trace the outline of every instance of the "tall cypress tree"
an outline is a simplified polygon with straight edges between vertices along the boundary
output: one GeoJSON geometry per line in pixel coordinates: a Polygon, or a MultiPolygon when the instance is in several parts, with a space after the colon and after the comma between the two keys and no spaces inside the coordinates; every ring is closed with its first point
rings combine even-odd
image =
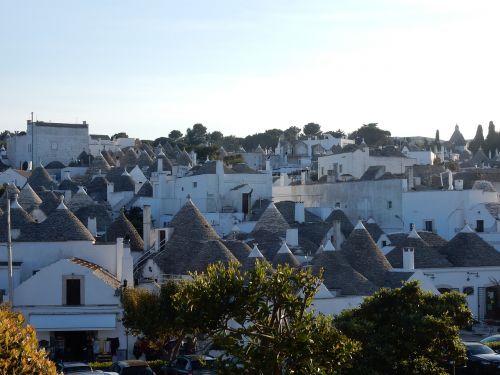
{"type": "Polygon", "coordinates": [[[486,154],[489,156],[490,151],[493,157],[494,156],[496,151],[497,150],[499,146],[498,142],[499,140],[499,136],[497,132],[496,134],[494,122],[490,120],[488,128],[488,133],[485,142],[485,146],[484,146],[486,154]]]}
{"type": "Polygon", "coordinates": [[[484,147],[484,137],[483,132],[482,125],[479,124],[477,128],[476,134],[473,140],[469,143],[469,147],[468,147],[471,152],[474,153],[481,147],[485,148],[484,147]]]}

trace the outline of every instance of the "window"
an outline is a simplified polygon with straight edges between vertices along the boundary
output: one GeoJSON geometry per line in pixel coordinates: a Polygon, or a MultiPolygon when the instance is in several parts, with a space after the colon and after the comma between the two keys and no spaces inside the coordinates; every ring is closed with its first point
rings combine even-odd
{"type": "Polygon", "coordinates": [[[432,232],[434,228],[433,227],[433,220],[425,220],[425,230],[429,232],[432,232]]]}
{"type": "Polygon", "coordinates": [[[387,241],[383,240],[385,241],[382,241],[382,247],[388,246],[387,245],[387,241]]]}
{"type": "Polygon", "coordinates": [[[56,142],[52,142],[51,145],[51,149],[53,150],[57,150],[58,148],[58,146],[56,142]]]}
{"type": "Polygon", "coordinates": [[[484,233],[484,220],[476,220],[476,232],[482,233],[483,231],[484,233]]]}
{"type": "Polygon", "coordinates": [[[343,167],[341,163],[339,166],[339,174],[342,174],[343,170],[343,167]]]}
{"type": "Polygon", "coordinates": [[[72,276],[63,276],[62,291],[63,305],[72,306],[78,306],[84,304],[84,290],[83,285],[84,277],[71,275],[72,276]]]}
{"type": "Polygon", "coordinates": [[[387,201],[387,208],[390,209],[392,208],[392,201],[387,201]]]}
{"type": "Polygon", "coordinates": [[[341,206],[340,202],[336,202],[335,205],[336,208],[340,208],[341,206]]]}
{"type": "Polygon", "coordinates": [[[193,184],[193,188],[197,188],[197,182],[196,181],[191,184],[193,184]]]}

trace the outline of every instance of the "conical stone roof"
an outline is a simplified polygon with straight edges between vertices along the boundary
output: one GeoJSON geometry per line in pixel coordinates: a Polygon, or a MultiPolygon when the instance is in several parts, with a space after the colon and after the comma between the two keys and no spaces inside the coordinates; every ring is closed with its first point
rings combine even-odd
{"type": "Polygon", "coordinates": [[[440,249],[441,254],[445,255],[449,262],[450,262],[457,267],[469,267],[492,266],[500,266],[500,253],[484,240],[467,225],[466,225],[462,231],[456,234],[448,243],[440,249]]]}
{"type": "Polygon", "coordinates": [[[290,250],[287,245],[284,241],[283,244],[279,251],[276,254],[273,259],[272,264],[275,268],[279,265],[288,265],[292,267],[299,267],[300,263],[290,250]]]}
{"type": "Polygon", "coordinates": [[[392,268],[389,262],[373,240],[366,229],[359,221],[351,234],[342,245],[343,253],[346,259],[355,270],[364,276],[373,283],[378,286],[384,285],[385,277],[388,270],[392,268]]]}
{"type": "Polygon", "coordinates": [[[68,203],[68,208],[73,212],[75,212],[81,208],[84,207],[93,205],[94,203],[93,199],[89,196],[85,190],[80,185],[78,192],[72,196],[69,202],[68,203]]]}
{"type": "Polygon", "coordinates": [[[139,156],[137,160],[137,164],[141,169],[146,168],[150,168],[153,164],[153,160],[146,151],[143,150],[139,156]]]}
{"type": "Polygon", "coordinates": [[[376,291],[377,287],[363,275],[355,270],[344,257],[344,251],[323,251],[313,258],[312,265],[312,270],[313,274],[319,275],[321,270],[323,270],[323,282],[326,287],[331,290],[339,290],[341,295],[347,295],[366,296],[370,295],[376,291]]]}
{"type": "MultiPolygon", "coordinates": [[[[22,231],[29,231],[29,230],[34,222],[33,218],[20,206],[17,200],[17,195],[14,195],[13,199],[11,202],[10,218],[11,222],[11,229],[18,229],[22,231]]],[[[7,214],[5,213],[0,216],[0,242],[7,242],[7,214]]]]}
{"type": "Polygon", "coordinates": [[[34,168],[31,175],[28,179],[28,182],[35,191],[39,191],[42,187],[49,190],[57,187],[56,185],[49,175],[45,168],[41,166],[34,168]]]}
{"type": "Polygon", "coordinates": [[[106,231],[105,240],[108,242],[115,242],[118,237],[123,238],[130,241],[130,249],[133,251],[142,251],[144,248],[144,244],[143,240],[136,229],[133,225],[128,219],[125,215],[123,209],[117,218],[111,224],[106,231]]]}
{"type": "Polygon", "coordinates": [[[253,232],[256,232],[260,230],[264,230],[268,232],[274,233],[279,236],[284,237],[286,236],[286,231],[290,228],[288,224],[282,215],[276,207],[272,201],[264,211],[255,226],[253,232]]]}
{"type": "Polygon", "coordinates": [[[35,206],[40,206],[38,205],[42,204],[42,200],[35,192],[27,182],[24,187],[21,190],[18,197],[18,201],[21,206],[28,212],[29,212],[35,208],[35,206]]]}
{"type": "Polygon", "coordinates": [[[42,199],[42,203],[39,207],[44,213],[47,217],[49,215],[56,209],[60,202],[60,199],[54,192],[46,190],[42,190],[37,193],[40,198],[42,199]]]}
{"type": "Polygon", "coordinates": [[[49,215],[48,215],[46,220],[39,224],[36,224],[36,229],[27,234],[23,233],[23,238],[29,238],[35,241],[46,242],[75,241],[95,241],[94,237],[88,230],[84,224],[80,222],[78,218],[67,208],[63,202],[63,198],[62,196],[59,206],[49,215]]]}
{"type": "Polygon", "coordinates": [[[154,260],[164,273],[171,274],[184,275],[191,271],[206,269],[208,264],[221,261],[226,264],[230,261],[239,262],[224,244],[219,236],[190,199],[189,199],[168,225],[173,228],[173,233],[171,239],[165,243],[165,249],[154,256],[154,260]]]}
{"type": "Polygon", "coordinates": [[[16,193],[18,195],[20,194],[20,190],[15,185],[11,183],[6,185],[6,189],[0,198],[0,207],[4,208],[6,207],[7,199],[7,193],[12,201],[16,193]]]}
{"type": "Polygon", "coordinates": [[[142,185],[140,189],[138,190],[136,194],[137,196],[148,197],[152,197],[153,195],[153,188],[149,180],[146,180],[142,185]]]}

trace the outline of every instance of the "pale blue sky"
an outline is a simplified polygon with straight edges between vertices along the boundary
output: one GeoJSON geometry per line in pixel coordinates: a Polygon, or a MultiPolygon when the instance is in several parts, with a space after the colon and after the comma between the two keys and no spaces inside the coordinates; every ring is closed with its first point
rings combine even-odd
{"type": "Polygon", "coordinates": [[[497,16],[500,12],[498,1],[429,0],[303,1],[256,0],[250,1],[107,1],[103,0],[59,1],[0,0],[0,129],[22,130],[31,110],[39,120],[69,122],[86,120],[91,126],[90,132],[111,134],[123,130],[131,136],[150,139],[166,135],[173,129],[184,130],[197,122],[225,134],[246,135],[274,127],[285,128],[313,121],[321,124],[324,130],[343,129],[350,132],[366,122],[376,122],[396,135],[433,135],[438,127],[443,138],[448,138],[457,122],[466,137],[472,137],[479,122],[486,128],[489,120],[496,120],[500,128],[499,72],[500,48],[497,16]]]}

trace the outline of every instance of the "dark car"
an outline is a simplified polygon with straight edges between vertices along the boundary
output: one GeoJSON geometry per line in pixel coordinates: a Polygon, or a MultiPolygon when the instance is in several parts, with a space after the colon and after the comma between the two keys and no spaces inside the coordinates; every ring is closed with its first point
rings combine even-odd
{"type": "Polygon", "coordinates": [[[467,373],[476,375],[496,374],[500,374],[500,355],[487,346],[477,342],[464,342],[467,354],[467,373]]]}
{"type": "Polygon", "coordinates": [[[176,358],[176,359],[169,363],[169,365],[162,368],[163,375],[179,375],[183,374],[192,375],[216,375],[216,362],[215,358],[209,356],[197,355],[184,355],[176,358]]]}
{"type": "Polygon", "coordinates": [[[153,371],[145,361],[137,360],[126,360],[122,361],[114,362],[110,368],[110,371],[118,373],[120,375],[154,375],[153,371]]]}

